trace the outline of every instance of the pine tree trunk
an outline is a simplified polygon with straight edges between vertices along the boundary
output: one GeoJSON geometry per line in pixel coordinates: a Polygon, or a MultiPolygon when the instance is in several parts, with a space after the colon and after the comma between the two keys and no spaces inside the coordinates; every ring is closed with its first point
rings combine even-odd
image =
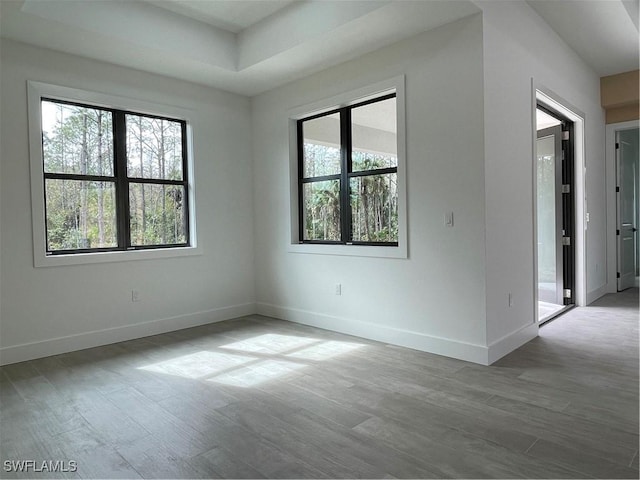
{"type": "Polygon", "coordinates": [[[367,239],[366,241],[371,241],[370,232],[369,206],[368,192],[367,191],[366,184],[367,180],[362,176],[361,192],[362,190],[362,201],[364,213],[365,227],[365,232],[367,239]]]}
{"type": "MultiPolygon", "coordinates": [[[[81,248],[88,248],[88,232],[87,217],[88,201],[87,182],[82,180],[81,185],[81,199],[79,224],[81,235],[81,248]]],[[[86,113],[83,113],[82,149],[81,150],[80,166],[82,175],[87,175],[88,156],[87,133],[87,117],[86,113]]]]}
{"type": "MultiPolygon", "coordinates": [[[[142,220],[142,236],[141,240],[142,244],[145,244],[147,224],[146,226],[146,210],[145,193],[144,184],[141,184],[141,202],[142,206],[141,210],[142,220]]],[[[144,170],[143,147],[143,139],[142,137],[143,133],[142,120],[142,116],[139,116],[139,138],[140,154],[139,158],[140,168],[140,177],[144,179],[144,170]]]]}
{"type": "MultiPolygon", "coordinates": [[[[60,119],[59,122],[61,145],[61,158],[62,172],[67,173],[66,167],[65,150],[65,136],[62,132],[63,118],[63,110],[62,106],[59,106],[60,119]]],[[[63,212],[67,213],[67,207],[66,182],[62,181],[62,204],[63,212]]]]}
{"type": "MultiPolygon", "coordinates": [[[[104,182],[100,182],[98,190],[98,242],[100,247],[105,247],[104,217],[104,182]]],[[[98,144],[98,175],[103,175],[103,161],[102,144],[103,140],[102,123],[102,112],[97,113],[98,144]]]]}
{"type": "MultiPolygon", "coordinates": [[[[161,178],[165,179],[165,141],[164,120],[160,120],[160,150],[159,154],[160,168],[161,178]]],[[[165,186],[162,189],[162,223],[161,227],[162,231],[162,243],[165,244],[166,242],[166,203],[165,186]]]]}

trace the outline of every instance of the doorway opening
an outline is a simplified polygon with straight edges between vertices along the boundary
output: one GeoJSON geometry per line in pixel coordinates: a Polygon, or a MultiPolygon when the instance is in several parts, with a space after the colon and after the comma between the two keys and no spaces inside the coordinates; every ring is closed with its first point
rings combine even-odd
{"type": "Polygon", "coordinates": [[[574,214],[575,210],[574,149],[574,122],[545,105],[538,103],[536,109],[536,140],[535,147],[536,199],[535,197],[537,242],[537,282],[538,322],[541,324],[554,318],[575,305],[575,225],[574,214]]]}
{"type": "Polygon", "coordinates": [[[617,286],[617,292],[639,286],[640,274],[640,237],[637,230],[640,223],[639,189],[640,185],[640,161],[639,128],[626,129],[615,131],[616,167],[616,228],[617,270],[616,274],[617,286]]]}

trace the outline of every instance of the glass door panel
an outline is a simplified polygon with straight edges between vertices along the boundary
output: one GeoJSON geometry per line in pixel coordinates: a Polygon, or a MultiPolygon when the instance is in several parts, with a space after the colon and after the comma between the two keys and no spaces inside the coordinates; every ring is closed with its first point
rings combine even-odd
{"type": "Polygon", "coordinates": [[[538,297],[540,301],[563,306],[562,227],[562,134],[560,125],[538,131],[538,137],[536,145],[537,171],[537,201],[538,283],[538,297]]]}

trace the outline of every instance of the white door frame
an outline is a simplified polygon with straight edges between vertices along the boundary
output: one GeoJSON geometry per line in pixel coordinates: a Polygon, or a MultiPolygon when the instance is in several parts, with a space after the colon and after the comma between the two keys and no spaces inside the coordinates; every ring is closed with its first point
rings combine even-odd
{"type": "MultiPolygon", "coordinates": [[[[585,129],[585,114],[548,89],[533,81],[533,129],[534,147],[536,137],[535,119],[537,104],[539,103],[548,107],[564,116],[574,123],[574,165],[575,209],[574,216],[575,226],[574,230],[575,234],[574,242],[575,248],[575,293],[574,297],[576,306],[587,306],[586,251],[586,230],[587,226],[586,195],[585,129]]],[[[537,189],[537,180],[535,148],[532,156],[533,174],[533,212],[534,282],[534,319],[538,319],[537,263],[538,259],[537,238],[537,213],[536,209],[537,189]]]]}
{"type": "Polygon", "coordinates": [[[634,128],[640,128],[640,120],[634,120],[632,121],[622,122],[606,125],[605,150],[605,170],[606,192],[606,205],[607,219],[606,224],[607,232],[606,236],[607,254],[607,293],[617,293],[617,240],[616,236],[617,222],[617,205],[616,192],[617,174],[615,141],[617,132],[634,128]]]}

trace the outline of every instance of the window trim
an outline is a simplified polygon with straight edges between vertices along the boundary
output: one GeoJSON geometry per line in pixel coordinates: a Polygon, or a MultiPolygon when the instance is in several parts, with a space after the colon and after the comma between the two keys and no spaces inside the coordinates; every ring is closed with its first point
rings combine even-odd
{"type": "MultiPolygon", "coordinates": [[[[40,267],[154,259],[198,255],[203,253],[197,243],[195,205],[195,193],[192,128],[189,118],[192,112],[186,109],[170,105],[159,104],[123,97],[32,81],[27,81],[27,88],[30,158],[34,267],[40,267]],[[128,245],[114,249],[66,250],[51,254],[47,253],[45,198],[45,177],[44,173],[41,116],[41,100],[48,100],[98,108],[113,112],[115,109],[123,115],[127,113],[184,122],[182,127],[184,160],[186,167],[186,175],[183,179],[187,194],[185,201],[188,228],[187,232],[188,236],[187,244],[141,246],[130,249],[128,245]]],[[[114,113],[114,125],[116,120],[114,113]]]]}
{"type": "Polygon", "coordinates": [[[292,109],[288,111],[289,131],[289,147],[291,196],[290,203],[290,239],[287,245],[287,251],[295,253],[356,256],[391,258],[408,258],[406,156],[405,89],[405,79],[403,75],[292,109]],[[300,190],[303,183],[299,180],[300,158],[300,145],[298,144],[300,120],[306,120],[337,112],[346,107],[351,107],[377,101],[388,94],[396,94],[398,161],[397,171],[398,193],[398,242],[393,244],[356,242],[352,243],[307,240],[301,241],[302,232],[299,205],[302,194],[300,190]]]}

